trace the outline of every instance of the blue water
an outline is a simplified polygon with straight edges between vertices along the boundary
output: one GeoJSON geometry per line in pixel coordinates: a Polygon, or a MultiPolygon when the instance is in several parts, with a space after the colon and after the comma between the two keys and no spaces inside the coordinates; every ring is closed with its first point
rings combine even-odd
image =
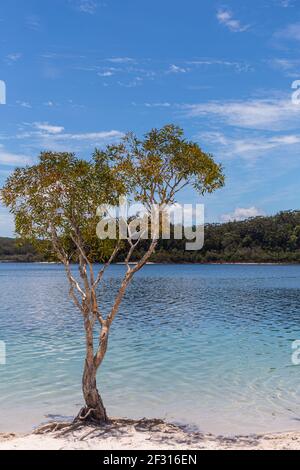
{"type": "MultiPolygon", "coordinates": [[[[99,375],[99,386],[110,416],[158,417],[195,426],[202,431],[223,434],[262,432],[300,429],[300,367],[291,364],[292,341],[300,338],[300,266],[209,265],[163,266],[149,265],[135,279],[127,294],[112,330],[108,354],[99,375]]],[[[84,353],[82,318],[67,297],[68,288],[62,267],[57,265],[25,264],[0,264],[0,339],[7,344],[7,364],[0,367],[0,431],[26,431],[44,420],[46,415],[73,416],[82,404],[81,389],[81,375],[84,353]]],[[[104,288],[99,293],[106,310],[108,308],[124,268],[120,265],[110,268],[104,288]]]]}

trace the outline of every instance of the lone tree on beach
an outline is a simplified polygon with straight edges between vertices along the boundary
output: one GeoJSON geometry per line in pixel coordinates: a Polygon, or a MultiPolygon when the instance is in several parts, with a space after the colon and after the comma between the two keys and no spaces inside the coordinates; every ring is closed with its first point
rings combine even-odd
{"type": "Polygon", "coordinates": [[[51,250],[64,266],[69,284],[70,295],[75,305],[82,314],[85,332],[86,353],[82,384],[85,406],[78,415],[78,419],[101,423],[107,422],[108,417],[97,387],[96,376],[106,354],[110,330],[127,289],[135,274],[143,268],[154,252],[159,239],[159,223],[154,224],[146,252],[136,265],[131,264],[132,257],[144,235],[141,230],[133,234],[128,229],[126,240],[100,240],[95,234],[101,213],[98,208],[106,204],[116,207],[120,196],[125,196],[131,201],[142,203],[148,212],[154,204],[162,214],[167,205],[175,204],[178,192],[187,186],[192,186],[199,194],[210,193],[224,185],[223,167],[215,163],[212,156],[202,151],[198,144],[185,140],[182,129],[172,125],[168,125],[160,129],[153,129],[140,140],[133,134],[126,135],[120,144],[107,146],[103,151],[96,150],[91,161],[82,160],[70,153],[43,152],[36,165],[16,169],[8,179],[1,191],[1,198],[14,216],[16,231],[20,238],[35,244],[42,250],[51,250]],[[125,272],[109,313],[105,318],[102,312],[101,300],[97,291],[107,269],[126,246],[125,272]],[[99,269],[92,264],[95,257],[103,266],[99,269]],[[78,263],[78,276],[74,274],[72,263],[78,263]],[[98,331],[99,340],[95,341],[95,335],[98,331]]]}

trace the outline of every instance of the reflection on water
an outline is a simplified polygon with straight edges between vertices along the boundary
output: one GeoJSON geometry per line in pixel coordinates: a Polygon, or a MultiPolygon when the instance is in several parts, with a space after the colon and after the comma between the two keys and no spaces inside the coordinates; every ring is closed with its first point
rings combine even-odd
{"type": "MultiPolygon", "coordinates": [[[[110,415],[137,417],[159,417],[196,426],[204,431],[227,434],[300,429],[300,368],[291,364],[292,342],[300,337],[300,266],[177,266],[147,266],[134,281],[128,292],[120,313],[112,329],[108,354],[99,376],[99,385],[110,415]]],[[[0,431],[29,430],[44,419],[45,415],[74,415],[81,405],[81,373],[84,354],[83,330],[81,317],[67,297],[68,290],[62,267],[54,265],[26,265],[4,264],[0,266],[1,297],[0,308],[0,339],[7,343],[7,366],[0,366],[0,431]]],[[[105,286],[99,291],[107,311],[124,267],[115,266],[110,269],[105,286]]]]}

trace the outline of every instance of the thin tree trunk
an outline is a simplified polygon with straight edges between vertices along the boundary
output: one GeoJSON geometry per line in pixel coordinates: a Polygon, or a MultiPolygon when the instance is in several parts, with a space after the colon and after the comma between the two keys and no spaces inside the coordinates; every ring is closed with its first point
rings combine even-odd
{"type": "Polygon", "coordinates": [[[87,408],[85,412],[87,421],[90,418],[100,423],[106,423],[108,420],[107,414],[100,395],[97,388],[96,377],[97,370],[95,367],[93,362],[89,362],[86,358],[83,376],[82,385],[83,393],[87,408]]]}
{"type": "Polygon", "coordinates": [[[86,311],[84,321],[86,333],[86,357],[82,381],[82,390],[86,405],[86,408],[81,415],[80,419],[88,421],[88,420],[95,421],[100,424],[107,422],[109,420],[100,395],[97,388],[96,376],[98,368],[95,362],[94,355],[93,325],[89,318],[88,314],[86,311]]]}

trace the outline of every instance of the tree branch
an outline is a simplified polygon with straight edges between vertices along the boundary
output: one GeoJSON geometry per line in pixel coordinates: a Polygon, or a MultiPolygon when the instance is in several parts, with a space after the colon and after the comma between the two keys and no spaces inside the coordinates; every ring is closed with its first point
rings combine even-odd
{"type": "Polygon", "coordinates": [[[94,282],[92,287],[95,288],[98,286],[101,281],[106,270],[111,264],[115,258],[120,249],[120,243],[119,241],[113,252],[111,256],[107,262],[99,272],[95,281],[94,282]]]}

